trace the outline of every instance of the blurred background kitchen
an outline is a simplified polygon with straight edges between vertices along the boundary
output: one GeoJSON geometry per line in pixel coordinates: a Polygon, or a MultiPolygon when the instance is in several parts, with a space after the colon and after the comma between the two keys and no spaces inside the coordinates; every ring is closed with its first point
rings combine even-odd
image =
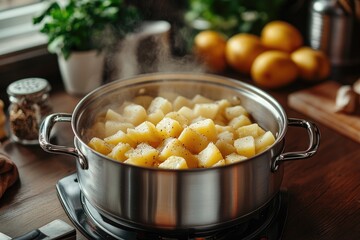
{"type": "MultiPolygon", "coordinates": [[[[294,165],[288,164],[284,183],[291,194],[288,234],[291,240],[296,233],[299,239],[321,239],[332,239],[358,235],[359,198],[358,194],[358,158],[359,126],[360,64],[360,0],[179,0],[175,1],[161,0],[58,0],[59,4],[53,1],[19,0],[0,0],[0,101],[0,126],[0,139],[8,133],[4,131],[8,122],[9,96],[15,91],[7,91],[8,86],[18,80],[26,78],[47,79],[52,89],[46,83],[41,93],[54,100],[52,105],[60,112],[67,111],[85,94],[101,84],[132,75],[160,71],[194,71],[208,72],[226,76],[258,86],[277,98],[291,117],[308,116],[321,126],[322,146],[316,160],[294,165]],[[340,86],[350,84],[340,97],[340,108],[336,104],[335,97],[340,86]],[[342,133],[350,138],[346,138],[336,132],[342,133]],[[79,81],[83,77],[86,83],[79,81]]],[[[73,170],[73,160],[61,163],[62,169],[58,168],[58,158],[50,156],[43,161],[44,151],[13,144],[4,137],[7,149],[20,168],[24,180],[38,180],[34,183],[25,181],[10,191],[2,212],[5,221],[14,223],[13,232],[17,231],[18,218],[30,228],[35,227],[31,216],[42,203],[53,212],[42,218],[42,224],[56,216],[66,217],[59,205],[53,208],[53,203],[42,197],[56,198],[54,191],[49,189],[48,183],[37,177],[48,170],[48,159],[59,175],[53,173],[46,175],[53,182],[73,170]],[[13,206],[20,207],[14,212],[13,206]],[[30,191],[31,187],[38,191],[30,191]]],[[[307,143],[304,137],[294,132],[287,140],[293,144],[295,150],[307,143]]],[[[68,131],[60,132],[60,140],[68,139],[68,131]]]]}
{"type": "MultiPolygon", "coordinates": [[[[331,78],[346,82],[355,81],[353,76],[350,81],[344,75],[359,76],[360,54],[359,34],[360,8],[360,0],[294,0],[252,1],[240,0],[236,1],[224,0],[187,0],[175,1],[157,0],[143,1],[137,0],[124,2],[127,5],[132,5],[138,10],[140,18],[138,22],[163,20],[170,23],[169,42],[171,56],[179,70],[189,71],[193,70],[208,71],[217,73],[230,72],[236,72],[239,77],[253,77],[248,74],[230,66],[219,70],[202,68],[201,63],[196,70],[192,62],[190,67],[183,63],[193,59],[194,38],[199,32],[210,29],[225,35],[227,39],[239,33],[249,33],[259,36],[264,26],[268,23],[275,20],[282,20],[289,23],[300,32],[302,39],[302,46],[309,46],[326,54],[331,64],[331,74],[326,78],[331,78]]],[[[13,81],[28,77],[41,77],[47,79],[53,87],[63,87],[57,58],[54,54],[50,54],[46,48],[48,42],[46,35],[39,33],[40,24],[34,25],[32,19],[45,9],[49,1],[23,0],[1,0],[0,5],[0,71],[1,79],[0,84],[3,89],[13,81]]],[[[118,62],[107,59],[103,72],[103,83],[123,75],[116,74],[118,62]]],[[[138,73],[157,71],[166,71],[167,66],[172,72],[174,65],[168,65],[160,69],[144,69],[138,73]]],[[[138,58],[146,59],[148,53],[141,50],[138,58]]],[[[0,99],[6,99],[5,91],[1,91],[0,99]]],[[[145,45],[138,45],[139,49],[150,49],[145,45]]]]}

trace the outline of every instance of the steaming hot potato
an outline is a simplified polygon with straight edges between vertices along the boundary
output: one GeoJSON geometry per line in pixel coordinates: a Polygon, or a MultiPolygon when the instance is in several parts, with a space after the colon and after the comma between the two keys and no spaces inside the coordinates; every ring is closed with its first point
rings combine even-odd
{"type": "Polygon", "coordinates": [[[179,95],[171,100],[161,97],[140,96],[135,98],[130,102],[126,102],[118,108],[109,109],[103,114],[98,117],[89,132],[91,139],[88,144],[94,150],[115,160],[129,164],[147,167],[154,167],[172,169],[203,168],[221,166],[234,163],[251,157],[265,150],[275,142],[274,134],[251,121],[250,113],[236,100],[223,99],[215,101],[199,95],[191,99],[179,95]]]}

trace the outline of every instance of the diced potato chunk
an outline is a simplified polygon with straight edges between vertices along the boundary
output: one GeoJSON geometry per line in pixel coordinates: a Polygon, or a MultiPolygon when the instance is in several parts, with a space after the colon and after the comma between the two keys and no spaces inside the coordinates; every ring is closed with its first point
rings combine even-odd
{"type": "Polygon", "coordinates": [[[197,122],[205,120],[206,118],[199,116],[195,118],[191,121],[190,125],[197,122]]]}
{"type": "Polygon", "coordinates": [[[210,167],[212,166],[222,159],[223,159],[223,157],[220,151],[216,146],[214,143],[210,142],[206,148],[200,152],[197,156],[199,162],[199,166],[202,167],[210,167]]]}
{"type": "Polygon", "coordinates": [[[230,103],[231,101],[232,106],[240,105],[241,104],[241,100],[239,96],[231,96],[233,97],[229,98],[230,103]]]}
{"type": "Polygon", "coordinates": [[[181,109],[176,112],[180,114],[183,116],[190,122],[197,117],[194,113],[193,110],[187,107],[182,107],[181,109]]]}
{"type": "Polygon", "coordinates": [[[246,125],[250,125],[252,123],[251,121],[248,117],[244,115],[240,115],[240,116],[233,118],[229,123],[229,124],[233,129],[237,129],[238,128],[246,125]]]}
{"type": "Polygon", "coordinates": [[[159,133],[162,137],[162,139],[165,139],[171,137],[176,138],[179,136],[183,129],[179,122],[173,119],[166,117],[165,116],[156,126],[156,127],[159,133]]]}
{"type": "Polygon", "coordinates": [[[269,130],[262,135],[255,139],[255,145],[256,151],[257,153],[261,152],[265,150],[269,147],[275,142],[275,138],[273,134],[272,134],[269,130]]]}
{"type": "Polygon", "coordinates": [[[218,112],[219,108],[219,107],[217,104],[213,103],[202,103],[200,104],[195,104],[194,108],[193,110],[196,116],[200,116],[206,118],[214,119],[218,112]]]}
{"type": "Polygon", "coordinates": [[[228,143],[233,144],[234,140],[234,136],[233,132],[228,131],[224,131],[220,133],[217,136],[218,140],[222,140],[228,143]]]}
{"type": "Polygon", "coordinates": [[[157,97],[153,99],[153,100],[148,108],[148,113],[152,113],[158,111],[156,110],[160,110],[165,114],[171,111],[172,111],[172,103],[166,99],[162,97],[157,97]]]}
{"type": "Polygon", "coordinates": [[[181,114],[177,112],[170,112],[166,114],[165,117],[168,117],[173,119],[179,122],[180,124],[183,128],[189,124],[189,120],[181,114]]]}
{"type": "Polygon", "coordinates": [[[198,95],[194,96],[192,100],[194,104],[201,103],[213,103],[214,101],[201,95],[197,94],[198,95]]]}
{"type": "Polygon", "coordinates": [[[237,130],[236,128],[236,133],[239,139],[240,138],[247,136],[253,136],[255,138],[259,136],[264,133],[264,130],[256,123],[254,123],[252,124],[240,127],[237,130]]]}
{"type": "Polygon", "coordinates": [[[225,110],[225,117],[229,120],[231,120],[242,115],[249,116],[249,114],[246,109],[242,106],[240,105],[236,105],[238,106],[227,107],[225,110]]]}
{"type": "Polygon", "coordinates": [[[147,114],[145,108],[140,105],[134,104],[129,104],[131,105],[126,106],[123,111],[123,116],[126,117],[127,121],[135,126],[136,126],[143,122],[147,119],[147,114]]]}
{"type": "Polygon", "coordinates": [[[242,161],[248,158],[244,156],[242,156],[234,152],[230,154],[225,157],[225,160],[226,164],[230,164],[242,161]]]}
{"type": "Polygon", "coordinates": [[[140,166],[145,166],[149,167],[154,166],[157,160],[159,153],[159,151],[151,146],[145,143],[140,143],[136,148],[125,153],[125,155],[128,159],[124,162],[126,163],[135,165],[140,166]]]}
{"type": "Polygon", "coordinates": [[[127,129],[135,127],[130,123],[114,121],[106,121],[105,124],[105,137],[107,137],[113,135],[119,131],[120,130],[126,133],[127,129]]]}
{"type": "Polygon", "coordinates": [[[184,158],[189,168],[196,168],[198,165],[198,161],[196,157],[187,149],[184,147],[181,141],[175,138],[167,138],[162,144],[159,148],[160,152],[159,159],[162,162],[166,160],[168,158],[172,156],[178,156],[184,158]]]}
{"type": "Polygon", "coordinates": [[[146,109],[148,108],[150,104],[153,100],[154,98],[150,96],[146,95],[143,95],[135,97],[133,101],[134,103],[142,106],[146,109]]]}
{"type": "Polygon", "coordinates": [[[127,143],[123,143],[121,142],[117,144],[108,155],[111,158],[122,162],[128,158],[124,154],[133,148],[127,143]]]}
{"type": "MultiPolygon", "coordinates": [[[[91,139],[88,144],[91,148],[113,159],[127,163],[142,166],[175,169],[180,169],[206,167],[215,167],[242,161],[264,151],[273,145],[276,140],[273,134],[269,131],[267,132],[255,122],[253,123],[249,112],[241,105],[240,98],[236,96],[215,101],[201,95],[197,95],[191,99],[181,96],[164,88],[158,91],[158,97],[144,95],[135,97],[130,101],[123,102],[118,111],[115,105],[96,116],[93,125],[85,135],[91,139]]],[[[147,91],[139,91],[139,94],[143,94],[147,91]]]]}
{"type": "Polygon", "coordinates": [[[207,119],[199,121],[192,123],[189,127],[193,129],[199,133],[202,134],[207,137],[208,140],[211,141],[215,142],[217,138],[217,134],[214,122],[210,119],[207,119]]]}
{"type": "Polygon", "coordinates": [[[124,111],[125,107],[130,106],[128,105],[132,105],[135,104],[131,101],[126,101],[122,103],[118,110],[118,112],[122,113],[124,111]]]}
{"type": "Polygon", "coordinates": [[[112,135],[108,137],[104,138],[104,141],[110,144],[117,145],[119,143],[126,143],[135,148],[136,142],[131,139],[126,133],[121,130],[118,131],[118,132],[113,135],[112,135]]]}
{"type": "Polygon", "coordinates": [[[152,113],[148,114],[147,119],[147,121],[149,121],[155,125],[159,122],[164,118],[164,113],[160,110],[158,110],[152,113]]]}
{"type": "Polygon", "coordinates": [[[162,139],[155,126],[155,125],[148,121],[145,121],[133,129],[128,129],[127,134],[130,138],[138,144],[143,143],[148,143],[153,146],[157,146],[162,140],[162,139]]]}
{"type": "Polygon", "coordinates": [[[245,156],[249,158],[255,155],[256,154],[255,147],[255,142],[254,137],[250,136],[245,136],[247,137],[240,138],[235,140],[234,142],[234,146],[236,150],[239,155],[245,156]]]}
{"type": "Polygon", "coordinates": [[[215,123],[215,127],[218,134],[225,131],[234,132],[234,129],[230,126],[224,126],[216,124],[215,123]]]}
{"type": "Polygon", "coordinates": [[[176,111],[177,111],[183,107],[193,108],[194,104],[191,100],[182,96],[178,96],[173,102],[173,110],[176,111]]]}
{"type": "Polygon", "coordinates": [[[225,109],[232,106],[232,105],[229,100],[225,99],[221,99],[221,100],[216,101],[216,103],[219,107],[218,113],[220,114],[224,114],[225,116],[225,109]]]}
{"type": "Polygon", "coordinates": [[[168,158],[158,166],[159,168],[168,169],[188,169],[188,167],[186,161],[183,157],[175,156],[171,156],[168,158]]]}
{"type": "Polygon", "coordinates": [[[99,138],[95,137],[93,137],[89,142],[89,147],[90,147],[96,151],[100,153],[105,155],[109,154],[114,146],[105,142],[105,141],[99,138]]]}
{"type": "Polygon", "coordinates": [[[236,152],[236,150],[233,144],[231,144],[225,141],[220,139],[221,140],[216,141],[216,143],[215,144],[222,154],[224,156],[228,155],[234,152],[236,152]]]}
{"type": "Polygon", "coordinates": [[[193,153],[198,153],[201,151],[208,145],[209,141],[205,136],[197,132],[193,129],[189,127],[186,127],[181,133],[178,138],[185,147],[193,153]]]}
{"type": "Polygon", "coordinates": [[[225,166],[226,164],[226,163],[224,159],[219,160],[217,163],[216,163],[213,165],[211,166],[214,167],[225,166]]]}
{"type": "Polygon", "coordinates": [[[263,128],[259,126],[258,131],[258,136],[260,136],[266,133],[266,132],[263,128]]]}
{"type": "Polygon", "coordinates": [[[215,123],[215,124],[224,126],[227,125],[227,121],[228,122],[226,118],[221,114],[218,113],[213,119],[215,123]]]}
{"type": "Polygon", "coordinates": [[[121,122],[125,121],[125,118],[119,113],[111,109],[108,109],[105,116],[105,120],[117,121],[121,121],[121,122]]]}

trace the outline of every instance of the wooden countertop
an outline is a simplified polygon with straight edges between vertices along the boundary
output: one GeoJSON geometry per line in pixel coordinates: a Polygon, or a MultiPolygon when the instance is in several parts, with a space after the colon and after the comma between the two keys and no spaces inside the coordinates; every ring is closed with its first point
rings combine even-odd
{"type": "MultiPolygon", "coordinates": [[[[300,118],[314,121],[318,126],[321,132],[321,143],[317,154],[311,159],[285,162],[285,173],[282,188],[287,190],[289,197],[289,208],[283,238],[292,240],[301,239],[360,239],[360,149],[359,144],[308,117],[289,108],[287,104],[287,95],[296,89],[289,89],[270,92],[286,110],[288,117],[300,118]]],[[[68,156],[45,153],[39,146],[25,146],[5,140],[0,147],[0,150],[9,155],[19,168],[20,181],[8,190],[0,201],[0,232],[13,237],[17,236],[44,225],[56,219],[60,219],[71,224],[57,197],[55,185],[60,179],[75,172],[75,158],[68,156]]],[[[308,136],[303,129],[289,128],[286,138],[286,151],[304,150],[308,143],[308,136]]],[[[80,99],[59,91],[52,93],[51,98],[55,112],[71,112],[80,99]]],[[[59,144],[71,146],[73,141],[73,135],[69,124],[64,123],[63,130],[58,133],[57,138],[59,144]]],[[[85,239],[78,231],[76,239],[85,239]]]]}

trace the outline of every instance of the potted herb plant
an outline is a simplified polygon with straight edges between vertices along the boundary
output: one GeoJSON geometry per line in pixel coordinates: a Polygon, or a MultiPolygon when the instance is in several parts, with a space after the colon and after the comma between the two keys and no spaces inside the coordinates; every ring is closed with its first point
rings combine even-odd
{"type": "Polygon", "coordinates": [[[133,30],[140,20],[140,14],[134,6],[127,5],[123,0],[67,0],[65,1],[54,1],[50,2],[49,7],[38,16],[33,19],[33,24],[41,24],[40,31],[48,36],[48,48],[49,52],[57,54],[60,69],[66,91],[71,94],[81,95],[85,94],[99,86],[102,82],[105,55],[108,50],[113,48],[122,37],[133,30]]]}

